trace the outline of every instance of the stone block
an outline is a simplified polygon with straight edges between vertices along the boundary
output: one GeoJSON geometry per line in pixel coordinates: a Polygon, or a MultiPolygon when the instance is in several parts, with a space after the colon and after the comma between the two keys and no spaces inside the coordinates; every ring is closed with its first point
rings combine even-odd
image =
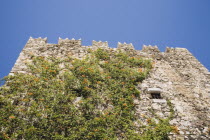
{"type": "Polygon", "coordinates": [[[152,99],[153,103],[166,103],[168,102],[164,99],[152,99]]]}
{"type": "Polygon", "coordinates": [[[163,91],[159,88],[148,88],[147,91],[147,93],[151,94],[152,93],[161,93],[163,91]]]}

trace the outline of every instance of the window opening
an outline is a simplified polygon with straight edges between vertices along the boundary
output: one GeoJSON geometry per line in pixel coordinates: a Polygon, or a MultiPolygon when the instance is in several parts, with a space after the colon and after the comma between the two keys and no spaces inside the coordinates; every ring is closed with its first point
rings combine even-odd
{"type": "Polygon", "coordinates": [[[152,100],[153,99],[162,99],[162,98],[160,94],[161,93],[151,93],[152,100]]]}

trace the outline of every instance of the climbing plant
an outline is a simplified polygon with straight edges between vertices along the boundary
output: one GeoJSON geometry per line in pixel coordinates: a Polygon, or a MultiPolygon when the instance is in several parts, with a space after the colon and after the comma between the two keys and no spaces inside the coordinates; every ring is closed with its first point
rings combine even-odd
{"type": "Polygon", "coordinates": [[[82,59],[71,58],[61,59],[38,57],[33,57],[32,62],[28,64],[29,73],[25,74],[19,74],[17,73],[13,76],[9,76],[5,77],[6,83],[0,90],[0,139],[69,139],[89,139],[93,140],[123,139],[152,139],[156,140],[167,139],[167,135],[171,130],[168,119],[162,119],[157,123],[152,120],[148,121],[148,125],[144,126],[137,126],[134,122],[138,120],[135,114],[135,107],[133,99],[139,97],[140,92],[137,90],[136,85],[144,80],[152,67],[151,61],[137,56],[130,57],[129,53],[117,52],[115,53],[101,49],[95,51],[91,51],[89,55],[82,59]]]}

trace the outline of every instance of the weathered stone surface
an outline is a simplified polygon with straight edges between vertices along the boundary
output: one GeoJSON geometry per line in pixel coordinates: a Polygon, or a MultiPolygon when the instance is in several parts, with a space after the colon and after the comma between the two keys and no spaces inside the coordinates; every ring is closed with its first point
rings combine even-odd
{"type": "MultiPolygon", "coordinates": [[[[194,139],[205,140],[210,139],[210,73],[186,48],[169,48],[167,47],[165,52],[160,52],[157,46],[146,46],[144,45],[142,50],[134,50],[133,44],[119,43],[117,48],[109,48],[108,43],[99,41],[100,42],[93,41],[92,46],[82,46],[81,40],[59,39],[58,44],[47,44],[47,38],[37,38],[39,39],[30,38],[25,46],[11,71],[10,76],[14,73],[28,73],[26,64],[30,63],[32,56],[37,56],[63,58],[70,56],[79,58],[83,58],[87,54],[89,49],[95,50],[100,47],[112,51],[116,51],[120,50],[125,51],[129,51],[134,55],[138,55],[152,60],[154,64],[153,68],[148,77],[140,84],[136,87],[141,91],[140,100],[135,99],[136,110],[136,114],[143,124],[147,124],[144,115],[150,118],[154,118],[154,113],[163,118],[170,116],[170,108],[167,103],[167,99],[171,101],[174,111],[174,117],[170,122],[170,124],[177,127],[179,131],[179,134],[171,133],[170,138],[175,140],[194,139]],[[160,90],[163,99],[151,99],[151,95],[147,91],[152,88],[160,90]]],[[[80,101],[80,97],[74,101],[76,101],[80,101]]],[[[65,67],[62,63],[60,67],[65,67]]]]}

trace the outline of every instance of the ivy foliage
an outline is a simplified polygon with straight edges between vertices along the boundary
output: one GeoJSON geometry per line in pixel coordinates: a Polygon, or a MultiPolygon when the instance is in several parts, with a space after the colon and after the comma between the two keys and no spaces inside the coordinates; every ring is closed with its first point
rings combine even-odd
{"type": "Polygon", "coordinates": [[[0,139],[43,139],[70,140],[89,139],[93,140],[126,139],[139,139],[158,140],[167,139],[167,134],[171,131],[168,120],[160,120],[158,124],[153,121],[149,121],[147,126],[138,126],[133,122],[137,121],[133,99],[139,97],[140,92],[136,89],[136,85],[144,80],[152,67],[151,61],[137,56],[131,58],[128,54],[120,52],[115,53],[101,49],[92,52],[83,59],[69,58],[62,60],[53,58],[33,57],[32,63],[28,64],[29,74],[16,74],[5,78],[7,84],[0,88],[0,139]]]}

